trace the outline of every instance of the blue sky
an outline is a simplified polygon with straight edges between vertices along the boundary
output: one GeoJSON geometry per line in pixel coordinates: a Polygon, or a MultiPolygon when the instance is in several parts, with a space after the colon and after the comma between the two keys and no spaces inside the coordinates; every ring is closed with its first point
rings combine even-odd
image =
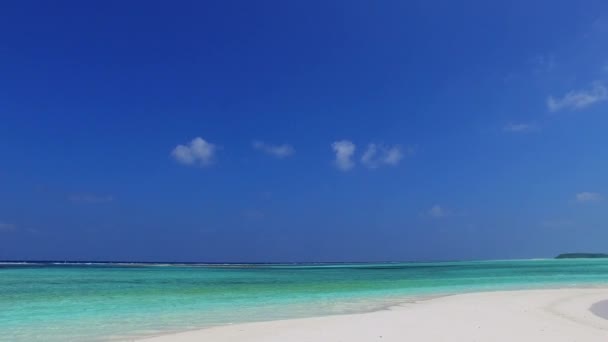
{"type": "Polygon", "coordinates": [[[606,251],[608,212],[608,48],[608,4],[604,1],[346,1],[220,1],[216,2],[26,1],[0,4],[0,259],[223,261],[365,261],[548,257],[570,251],[606,251]]]}

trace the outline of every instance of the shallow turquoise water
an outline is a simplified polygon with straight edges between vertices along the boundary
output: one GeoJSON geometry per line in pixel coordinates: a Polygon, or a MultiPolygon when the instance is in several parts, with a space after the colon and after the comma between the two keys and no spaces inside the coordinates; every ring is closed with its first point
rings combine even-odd
{"type": "Polygon", "coordinates": [[[19,265],[0,264],[0,341],[93,341],[119,339],[241,322],[368,311],[416,298],[464,292],[506,289],[587,286],[608,286],[608,259],[579,259],[575,260],[534,260],[467,262],[309,265],[228,265],[224,266],[188,265],[19,265]]]}

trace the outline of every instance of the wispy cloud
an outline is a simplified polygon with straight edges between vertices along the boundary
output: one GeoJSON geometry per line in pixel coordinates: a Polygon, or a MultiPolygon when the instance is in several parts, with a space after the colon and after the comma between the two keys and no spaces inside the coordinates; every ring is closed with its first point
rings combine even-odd
{"type": "Polygon", "coordinates": [[[603,101],[608,100],[608,90],[602,82],[596,81],[591,86],[589,89],[581,90],[574,90],[567,93],[564,96],[556,98],[550,95],[547,101],[548,108],[551,112],[555,112],[566,109],[575,110],[579,110],[603,101]]]}
{"type": "Polygon", "coordinates": [[[348,140],[335,141],[331,146],[335,154],[335,158],[334,162],[337,168],[343,171],[348,171],[354,167],[354,163],[352,158],[356,149],[355,144],[348,140]]]}
{"type": "Polygon", "coordinates": [[[538,73],[541,72],[547,72],[551,71],[557,66],[554,54],[540,54],[531,58],[530,62],[534,68],[533,71],[538,73]]]}
{"type": "Polygon", "coordinates": [[[525,133],[533,131],[537,129],[537,126],[533,124],[529,123],[507,123],[503,128],[503,130],[507,132],[518,133],[525,133]]]}
{"type": "Polygon", "coordinates": [[[110,195],[101,195],[86,193],[80,193],[78,194],[70,194],[68,197],[69,200],[74,203],[86,203],[90,204],[101,203],[106,203],[111,202],[115,199],[110,195]]]}
{"type": "Polygon", "coordinates": [[[436,204],[427,211],[427,215],[433,218],[442,218],[451,215],[451,212],[441,206],[436,204]]]}
{"type": "Polygon", "coordinates": [[[290,156],[294,154],[295,150],[292,146],[288,144],[276,145],[269,144],[261,141],[253,141],[252,145],[254,149],[258,150],[278,158],[285,158],[290,156]]]}
{"type": "Polygon", "coordinates": [[[396,165],[403,159],[403,153],[400,146],[387,147],[382,145],[378,145],[374,143],[370,143],[361,158],[361,163],[367,167],[373,169],[378,167],[382,165],[396,165]]]}
{"type": "Polygon", "coordinates": [[[243,217],[250,220],[260,220],[264,219],[266,215],[265,216],[264,212],[258,209],[247,209],[242,212],[243,217]]]}
{"type": "Polygon", "coordinates": [[[603,200],[603,196],[601,194],[593,192],[583,192],[576,194],[575,198],[577,202],[582,203],[598,202],[603,200]]]}
{"type": "Polygon", "coordinates": [[[213,144],[206,141],[200,137],[196,137],[188,145],[177,145],[171,153],[171,156],[178,162],[185,165],[194,165],[207,166],[212,164],[217,147],[213,144]]]}
{"type": "Polygon", "coordinates": [[[8,232],[16,230],[16,225],[7,223],[4,223],[0,222],[0,233],[3,232],[8,232]]]}

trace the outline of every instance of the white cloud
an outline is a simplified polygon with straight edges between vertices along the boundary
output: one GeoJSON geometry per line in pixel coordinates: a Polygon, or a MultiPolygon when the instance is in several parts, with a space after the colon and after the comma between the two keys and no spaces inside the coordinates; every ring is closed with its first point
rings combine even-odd
{"type": "Polygon", "coordinates": [[[109,195],[100,195],[84,193],[80,193],[82,194],[73,194],[69,195],[68,199],[72,202],[77,203],[106,203],[111,202],[114,200],[113,196],[109,195]]]}
{"type": "Polygon", "coordinates": [[[252,145],[254,149],[258,150],[276,157],[279,158],[285,158],[290,156],[294,154],[295,150],[292,146],[287,144],[277,145],[268,144],[261,141],[254,141],[252,145]]]}
{"type": "Polygon", "coordinates": [[[507,132],[520,133],[524,133],[532,131],[536,129],[536,127],[534,124],[524,123],[509,123],[503,127],[503,130],[507,132]]]}
{"type": "Polygon", "coordinates": [[[16,225],[13,224],[3,223],[0,222],[0,232],[8,232],[13,231],[16,229],[16,225]]]}
{"type": "Polygon", "coordinates": [[[401,152],[401,148],[397,146],[394,146],[385,151],[385,154],[382,160],[386,164],[391,165],[395,165],[399,163],[403,157],[403,153],[401,152]]]}
{"type": "Polygon", "coordinates": [[[601,194],[592,192],[582,192],[577,194],[576,195],[576,201],[581,203],[596,202],[603,200],[603,196],[601,194]]]}
{"type": "Polygon", "coordinates": [[[369,167],[377,167],[377,163],[375,161],[375,157],[377,153],[377,149],[376,145],[372,143],[373,144],[369,144],[367,149],[364,153],[361,159],[361,162],[365,165],[369,167]]]}
{"type": "Polygon", "coordinates": [[[361,163],[369,168],[376,168],[382,165],[396,165],[400,162],[403,157],[403,154],[399,146],[387,147],[380,145],[370,143],[366,150],[361,158],[361,163]]]}
{"type": "Polygon", "coordinates": [[[428,213],[427,211],[428,216],[435,218],[440,218],[448,216],[451,213],[439,205],[434,205],[433,207],[428,210],[428,213]]]}
{"type": "Polygon", "coordinates": [[[348,171],[354,167],[354,163],[352,159],[355,151],[356,147],[351,141],[344,140],[334,142],[331,146],[335,153],[336,154],[334,163],[340,170],[344,171],[348,171]]]}
{"type": "Polygon", "coordinates": [[[179,145],[175,147],[171,153],[171,156],[178,162],[185,165],[193,165],[197,164],[201,166],[205,166],[209,165],[213,162],[213,158],[217,148],[214,144],[209,143],[200,137],[196,137],[187,145],[179,145]]]}
{"type": "Polygon", "coordinates": [[[608,89],[600,82],[594,82],[589,90],[575,90],[569,92],[560,98],[555,98],[551,95],[547,100],[548,109],[552,112],[556,112],[563,109],[580,110],[596,103],[608,100],[608,89]]]}

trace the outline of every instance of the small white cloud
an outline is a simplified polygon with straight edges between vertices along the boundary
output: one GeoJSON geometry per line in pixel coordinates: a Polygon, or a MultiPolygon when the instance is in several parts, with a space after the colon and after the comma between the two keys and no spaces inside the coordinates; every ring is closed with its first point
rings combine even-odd
{"type": "Polygon", "coordinates": [[[450,215],[450,212],[448,211],[444,208],[439,205],[434,205],[433,207],[429,209],[427,213],[428,215],[429,216],[435,218],[441,218],[450,215]]]}
{"type": "Polygon", "coordinates": [[[536,127],[534,124],[524,123],[509,123],[503,127],[503,130],[507,132],[519,133],[523,133],[530,132],[536,129],[536,127]]]}
{"type": "Polygon", "coordinates": [[[254,141],[252,144],[253,148],[278,158],[285,158],[290,156],[294,154],[295,150],[292,146],[287,144],[277,145],[268,144],[260,141],[254,141]]]}
{"type": "Polygon", "coordinates": [[[7,223],[0,223],[0,232],[8,232],[16,230],[16,225],[7,223]]]}
{"type": "Polygon", "coordinates": [[[576,201],[581,203],[598,202],[603,200],[603,196],[601,194],[592,192],[582,192],[577,194],[576,195],[576,201]]]}
{"type": "Polygon", "coordinates": [[[375,161],[375,157],[377,153],[377,149],[376,145],[372,143],[373,144],[369,144],[361,159],[361,162],[365,165],[369,167],[377,167],[377,163],[375,161]]]}
{"type": "Polygon", "coordinates": [[[556,112],[564,109],[579,110],[587,107],[596,103],[608,100],[608,89],[599,81],[593,83],[590,89],[586,90],[577,90],[569,92],[560,98],[555,98],[551,95],[547,100],[548,109],[552,112],[556,112]]]}
{"type": "Polygon", "coordinates": [[[403,158],[403,154],[400,147],[396,146],[394,146],[385,151],[385,154],[382,160],[385,164],[392,165],[397,165],[401,160],[403,158]]]}
{"type": "Polygon", "coordinates": [[[72,202],[77,203],[106,203],[111,202],[114,200],[113,196],[109,195],[100,195],[83,193],[81,194],[73,194],[69,195],[68,199],[72,202]]]}
{"type": "Polygon", "coordinates": [[[187,145],[179,145],[175,147],[171,153],[171,156],[178,162],[185,165],[193,165],[197,164],[201,166],[205,166],[210,165],[213,161],[214,155],[217,149],[215,145],[208,142],[200,137],[196,137],[187,145]]]}
{"type": "Polygon", "coordinates": [[[367,167],[373,169],[378,167],[382,165],[396,165],[402,160],[403,156],[403,152],[399,146],[387,147],[380,145],[370,143],[366,150],[361,158],[361,163],[367,167]]]}
{"type": "Polygon", "coordinates": [[[344,171],[348,171],[354,167],[354,163],[352,159],[355,151],[356,147],[351,141],[344,140],[334,142],[331,146],[335,153],[336,154],[334,163],[340,170],[344,171]]]}

